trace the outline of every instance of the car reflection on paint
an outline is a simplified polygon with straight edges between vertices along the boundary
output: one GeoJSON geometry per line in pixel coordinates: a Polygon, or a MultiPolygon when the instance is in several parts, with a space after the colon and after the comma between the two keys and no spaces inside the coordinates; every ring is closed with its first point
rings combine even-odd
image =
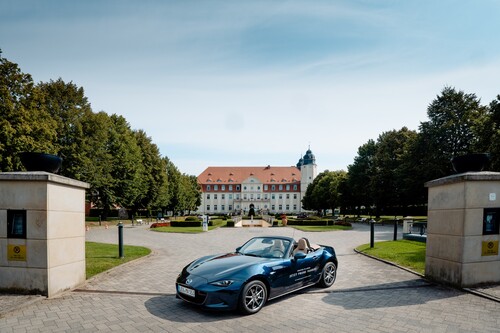
{"type": "Polygon", "coordinates": [[[332,286],[336,278],[338,263],[333,247],[329,246],[311,244],[306,238],[302,238],[297,241],[289,237],[283,237],[269,236],[252,238],[234,252],[221,255],[213,255],[200,258],[187,265],[178,276],[176,283],[176,296],[184,301],[212,309],[231,310],[237,309],[244,314],[250,314],[257,313],[267,301],[310,286],[316,285],[326,288],[332,286]]]}

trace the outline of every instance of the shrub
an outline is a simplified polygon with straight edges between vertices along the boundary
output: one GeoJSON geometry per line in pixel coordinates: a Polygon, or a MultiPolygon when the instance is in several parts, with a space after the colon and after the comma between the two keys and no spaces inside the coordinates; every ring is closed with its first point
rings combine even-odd
{"type": "Polygon", "coordinates": [[[311,219],[307,218],[309,219],[293,220],[289,220],[288,223],[289,225],[316,226],[324,226],[329,225],[329,223],[331,220],[330,221],[325,219],[323,220],[315,219],[311,219]]]}
{"type": "Polygon", "coordinates": [[[352,227],[352,224],[350,222],[344,221],[338,221],[334,223],[334,225],[345,226],[352,227]]]}
{"type": "Polygon", "coordinates": [[[170,225],[173,227],[200,227],[202,224],[202,222],[198,220],[199,221],[171,221],[170,225]]]}
{"type": "Polygon", "coordinates": [[[201,219],[195,216],[189,216],[185,218],[185,221],[188,222],[199,222],[200,220],[201,219]]]}

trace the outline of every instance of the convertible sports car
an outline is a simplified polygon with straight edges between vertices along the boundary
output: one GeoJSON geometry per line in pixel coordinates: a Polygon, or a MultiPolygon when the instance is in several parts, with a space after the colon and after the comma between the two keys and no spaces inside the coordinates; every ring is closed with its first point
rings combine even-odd
{"type": "Polygon", "coordinates": [[[177,297],[185,301],[213,309],[237,309],[244,314],[252,314],[258,312],[267,301],[316,284],[322,287],[331,287],[335,281],[338,263],[333,247],[320,245],[310,244],[306,238],[301,238],[296,242],[293,238],[272,236],[252,238],[234,252],[221,255],[206,256],[196,260],[186,266],[179,275],[176,283],[177,297]]]}

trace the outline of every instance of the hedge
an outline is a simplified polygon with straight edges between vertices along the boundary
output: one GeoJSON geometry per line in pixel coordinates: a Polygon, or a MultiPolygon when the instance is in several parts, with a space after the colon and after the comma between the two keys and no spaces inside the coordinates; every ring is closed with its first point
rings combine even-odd
{"type": "Polygon", "coordinates": [[[334,225],[333,220],[329,220],[323,219],[324,220],[312,219],[302,219],[298,220],[294,219],[290,219],[289,221],[288,219],[288,225],[292,225],[315,226],[321,226],[334,225]]]}

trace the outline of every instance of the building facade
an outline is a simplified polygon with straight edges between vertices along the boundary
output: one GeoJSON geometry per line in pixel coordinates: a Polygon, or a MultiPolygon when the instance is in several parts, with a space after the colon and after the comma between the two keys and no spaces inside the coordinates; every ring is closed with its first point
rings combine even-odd
{"type": "Polygon", "coordinates": [[[296,166],[284,167],[267,166],[261,167],[208,167],[198,177],[198,181],[201,187],[202,195],[201,205],[198,209],[198,213],[209,214],[247,214],[252,206],[256,212],[273,214],[277,213],[296,214],[302,211],[301,202],[308,185],[312,183],[317,174],[315,157],[309,148],[306,153],[299,161],[296,166]]]}

